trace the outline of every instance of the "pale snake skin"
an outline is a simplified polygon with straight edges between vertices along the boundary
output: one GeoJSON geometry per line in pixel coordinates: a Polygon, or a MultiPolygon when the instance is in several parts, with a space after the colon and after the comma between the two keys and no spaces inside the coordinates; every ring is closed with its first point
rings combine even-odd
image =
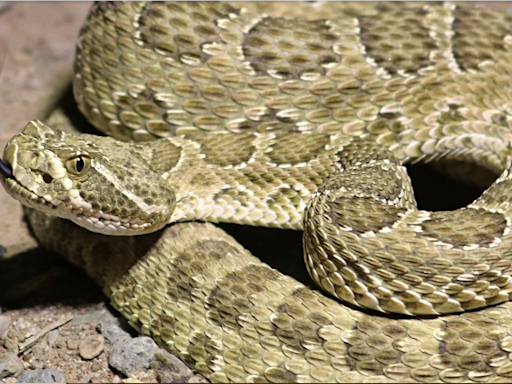
{"type": "Polygon", "coordinates": [[[412,319],[365,313],[348,308],[267,267],[220,230],[209,224],[180,224],[156,233],[133,237],[100,236],[37,211],[28,213],[38,239],[84,268],[101,284],[113,303],[139,332],[152,338],[212,381],[332,382],[433,381],[509,382],[512,375],[512,307],[507,301],[512,287],[510,255],[512,240],[509,190],[512,47],[512,16],[446,4],[414,5],[402,10],[393,5],[288,4],[253,5],[271,11],[274,7],[287,16],[307,15],[322,20],[310,22],[268,18],[223,4],[101,4],[94,7],[82,31],[76,63],[75,95],[80,107],[97,128],[124,140],[142,141],[178,135],[149,143],[121,143],[113,139],[57,133],[38,122],[33,122],[5,148],[4,159],[14,176],[1,178],[7,191],[27,205],[73,220],[93,231],[120,234],[151,232],[172,221],[204,220],[303,229],[307,269],[324,290],[354,305],[404,315],[433,315],[475,310],[457,315],[412,319]],[[482,196],[466,208],[447,213],[418,211],[403,163],[446,157],[474,161],[502,174],[482,196]],[[85,168],[83,176],[76,168],[78,154],[85,168]],[[223,129],[237,134],[198,134],[223,129]],[[293,130],[314,135],[279,135],[293,130]]]}

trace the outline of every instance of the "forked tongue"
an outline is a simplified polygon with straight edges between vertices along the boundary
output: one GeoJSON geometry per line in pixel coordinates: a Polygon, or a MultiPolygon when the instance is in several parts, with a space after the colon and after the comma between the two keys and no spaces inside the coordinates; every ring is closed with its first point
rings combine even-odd
{"type": "Polygon", "coordinates": [[[0,159],[0,175],[2,175],[7,178],[12,178],[13,176],[11,167],[0,159]]]}

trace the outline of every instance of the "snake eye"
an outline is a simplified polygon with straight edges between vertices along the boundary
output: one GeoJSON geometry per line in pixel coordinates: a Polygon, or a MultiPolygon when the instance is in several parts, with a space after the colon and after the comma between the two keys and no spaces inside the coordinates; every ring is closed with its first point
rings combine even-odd
{"type": "Polygon", "coordinates": [[[82,176],[86,174],[90,167],[90,162],[91,162],[89,157],[82,155],[75,157],[68,160],[66,164],[67,171],[71,174],[77,176],[82,176]]]}

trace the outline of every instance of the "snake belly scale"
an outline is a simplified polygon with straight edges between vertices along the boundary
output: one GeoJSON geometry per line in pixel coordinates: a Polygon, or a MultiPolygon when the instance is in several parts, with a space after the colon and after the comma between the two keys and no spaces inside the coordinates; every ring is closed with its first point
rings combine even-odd
{"type": "Polygon", "coordinates": [[[75,65],[74,94],[80,109],[94,126],[112,137],[65,134],[34,120],[6,145],[0,169],[2,184],[10,194],[32,210],[26,210],[38,240],[86,270],[102,286],[114,305],[141,334],[150,336],[196,371],[215,382],[508,382],[512,376],[512,279],[512,246],[510,194],[512,87],[512,15],[447,3],[248,3],[132,3],[95,3],[80,33],[75,65]],[[418,211],[404,163],[443,159],[471,161],[501,175],[474,203],[452,212],[418,211]],[[171,223],[199,220],[304,230],[305,263],[313,279],[329,294],[351,304],[349,308],[266,266],[221,230],[208,223],[171,223]]]}

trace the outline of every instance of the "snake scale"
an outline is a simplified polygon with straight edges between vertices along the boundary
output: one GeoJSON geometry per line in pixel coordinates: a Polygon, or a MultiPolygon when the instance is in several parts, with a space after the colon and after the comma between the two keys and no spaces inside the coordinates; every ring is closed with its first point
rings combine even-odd
{"type": "Polygon", "coordinates": [[[91,274],[130,324],[213,382],[509,382],[512,378],[512,281],[511,132],[512,112],[512,15],[447,3],[264,3],[239,4],[213,3],[103,3],[94,4],[80,34],[75,65],[74,94],[80,109],[97,128],[112,137],[64,134],[34,120],[6,146],[0,168],[5,189],[25,205],[35,233],[42,244],[61,253],[91,274]],[[435,161],[444,158],[474,162],[501,175],[473,204],[451,212],[418,211],[404,163],[435,161]],[[199,220],[303,230],[306,268],[321,288],[351,307],[329,298],[262,263],[221,230],[209,223],[167,223],[199,220]]]}

